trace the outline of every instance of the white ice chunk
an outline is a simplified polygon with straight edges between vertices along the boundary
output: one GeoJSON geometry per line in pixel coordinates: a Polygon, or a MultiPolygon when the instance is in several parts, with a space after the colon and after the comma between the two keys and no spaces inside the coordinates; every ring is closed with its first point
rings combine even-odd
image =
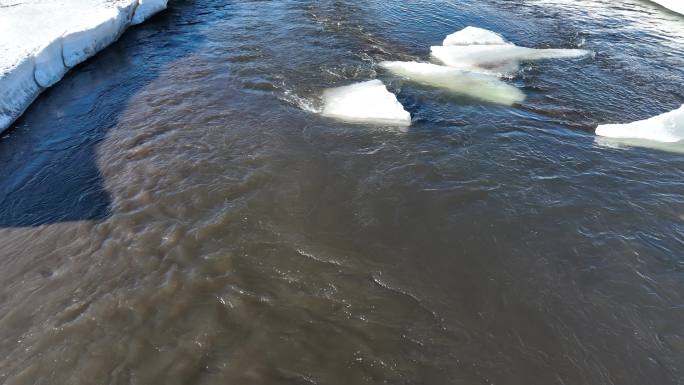
{"type": "Polygon", "coordinates": [[[167,0],[139,0],[139,3],[134,15],[131,23],[134,25],[141,23],[153,15],[167,8],[167,0]]]}
{"type": "Polygon", "coordinates": [[[636,139],[641,139],[666,143],[672,143],[684,140],[684,103],[679,109],[656,116],[648,119],[625,124],[615,124],[599,125],[596,130],[596,134],[600,136],[615,138],[636,139]]]}
{"type": "Polygon", "coordinates": [[[446,37],[442,46],[431,46],[431,54],[434,59],[448,66],[464,70],[502,76],[511,74],[519,70],[520,62],[525,61],[560,58],[573,58],[588,55],[589,51],[581,49],[539,49],[520,47],[508,42],[500,35],[491,31],[475,27],[467,27],[446,37]]]}
{"type": "Polygon", "coordinates": [[[684,15],[684,0],[651,0],[651,1],[677,13],[684,15]]]}
{"type": "Polygon", "coordinates": [[[378,79],[326,90],[323,94],[323,104],[322,115],[329,117],[351,122],[408,126],[411,122],[410,113],[404,109],[393,93],[389,92],[385,85],[378,79]]]}
{"type": "Polygon", "coordinates": [[[517,70],[521,61],[527,61],[560,58],[574,58],[589,55],[589,51],[581,49],[538,49],[522,47],[511,44],[501,45],[479,45],[457,46],[431,46],[431,53],[434,58],[448,66],[465,70],[504,75],[517,70]]]}
{"type": "Polygon", "coordinates": [[[485,29],[469,26],[448,36],[447,36],[443,43],[444,46],[455,45],[498,45],[507,44],[507,41],[499,34],[485,29]]]}
{"type": "Polygon", "coordinates": [[[443,88],[453,93],[467,96],[485,101],[507,105],[523,102],[525,98],[524,93],[517,88],[504,82],[493,76],[464,71],[458,69],[427,63],[393,61],[395,62],[383,62],[379,65],[396,75],[411,81],[427,86],[443,88]]]}

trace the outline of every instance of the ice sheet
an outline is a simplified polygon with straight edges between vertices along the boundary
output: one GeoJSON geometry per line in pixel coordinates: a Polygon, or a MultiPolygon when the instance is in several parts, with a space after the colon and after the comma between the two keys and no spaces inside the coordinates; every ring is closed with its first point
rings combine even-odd
{"type": "Polygon", "coordinates": [[[143,20],[166,5],[166,0],[70,0],[14,0],[10,6],[3,7],[0,13],[0,132],[10,126],[23,112],[42,90],[59,81],[70,68],[84,61],[116,40],[132,23],[134,19],[143,20]]]}

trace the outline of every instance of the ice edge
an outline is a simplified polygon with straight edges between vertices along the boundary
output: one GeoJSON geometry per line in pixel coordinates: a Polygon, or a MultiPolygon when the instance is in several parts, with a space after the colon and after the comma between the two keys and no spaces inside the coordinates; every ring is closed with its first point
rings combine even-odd
{"type": "Polygon", "coordinates": [[[168,0],[134,0],[128,5],[115,8],[117,12],[113,17],[83,30],[66,32],[52,40],[34,54],[19,60],[17,65],[8,72],[0,75],[0,88],[4,91],[0,99],[0,134],[6,130],[18,119],[43,91],[61,80],[69,69],[85,61],[116,41],[130,27],[141,23],[156,13],[166,9],[168,0]]]}

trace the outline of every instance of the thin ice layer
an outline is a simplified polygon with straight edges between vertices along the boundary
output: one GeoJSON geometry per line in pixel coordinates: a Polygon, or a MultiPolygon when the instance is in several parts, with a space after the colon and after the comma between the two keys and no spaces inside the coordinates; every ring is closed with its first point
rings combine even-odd
{"type": "Polygon", "coordinates": [[[383,62],[379,65],[396,75],[419,84],[445,89],[453,93],[466,96],[485,101],[499,104],[510,105],[524,101],[525,97],[524,93],[517,88],[504,82],[493,76],[464,71],[448,67],[426,63],[393,61],[395,62],[383,62]]]}
{"type": "Polygon", "coordinates": [[[323,104],[322,115],[329,117],[351,122],[405,126],[410,125],[411,121],[410,113],[404,109],[394,94],[393,95],[379,79],[326,90],[323,94],[323,104]]]}
{"type": "Polygon", "coordinates": [[[596,134],[600,136],[615,138],[636,139],[640,139],[666,143],[674,143],[684,140],[684,103],[679,109],[669,112],[647,119],[625,124],[615,124],[599,125],[596,130],[596,134]]]}

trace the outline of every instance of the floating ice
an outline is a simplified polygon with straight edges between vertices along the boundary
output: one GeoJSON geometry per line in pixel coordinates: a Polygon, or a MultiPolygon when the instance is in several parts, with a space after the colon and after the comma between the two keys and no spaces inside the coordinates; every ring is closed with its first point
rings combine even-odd
{"type": "Polygon", "coordinates": [[[674,12],[684,15],[684,1],[680,0],[651,0],[652,2],[660,5],[674,12]]]}
{"type": "Polygon", "coordinates": [[[444,46],[457,45],[461,46],[464,45],[496,45],[509,44],[500,34],[485,29],[469,26],[448,36],[447,36],[443,43],[444,46]]]}
{"type": "Polygon", "coordinates": [[[143,20],[166,5],[166,0],[24,0],[5,7],[0,6],[0,99],[0,133],[8,127],[44,89],[59,81],[70,68],[84,61],[116,40],[136,20],[143,20]]]}
{"type": "Polygon", "coordinates": [[[385,85],[378,79],[326,90],[323,94],[323,104],[322,115],[329,117],[351,122],[357,122],[406,126],[410,125],[411,121],[410,113],[406,111],[397,99],[395,95],[388,91],[385,85]]]}
{"type": "Polygon", "coordinates": [[[459,46],[435,46],[431,47],[432,56],[447,66],[465,70],[503,75],[518,71],[520,61],[526,61],[559,58],[574,58],[588,55],[589,51],[578,49],[536,49],[516,46],[511,44],[503,45],[481,45],[459,46]]]}
{"type": "Polygon", "coordinates": [[[423,85],[442,88],[454,93],[494,103],[509,105],[522,102],[525,98],[524,93],[517,88],[504,82],[493,76],[464,71],[448,67],[426,63],[393,61],[395,62],[383,62],[379,65],[396,75],[406,79],[423,85]]]}
{"type": "Polygon", "coordinates": [[[433,57],[445,65],[459,69],[476,72],[500,75],[505,75],[515,72],[519,69],[519,63],[525,61],[560,58],[573,58],[588,55],[589,51],[581,49],[537,49],[517,46],[507,42],[499,35],[494,32],[474,27],[468,27],[447,37],[443,46],[431,46],[431,53],[433,57]]]}
{"type": "Polygon", "coordinates": [[[634,139],[640,139],[666,143],[674,143],[684,140],[684,103],[679,109],[656,116],[648,119],[626,124],[617,124],[599,125],[596,130],[596,134],[600,136],[615,138],[634,139]]]}

